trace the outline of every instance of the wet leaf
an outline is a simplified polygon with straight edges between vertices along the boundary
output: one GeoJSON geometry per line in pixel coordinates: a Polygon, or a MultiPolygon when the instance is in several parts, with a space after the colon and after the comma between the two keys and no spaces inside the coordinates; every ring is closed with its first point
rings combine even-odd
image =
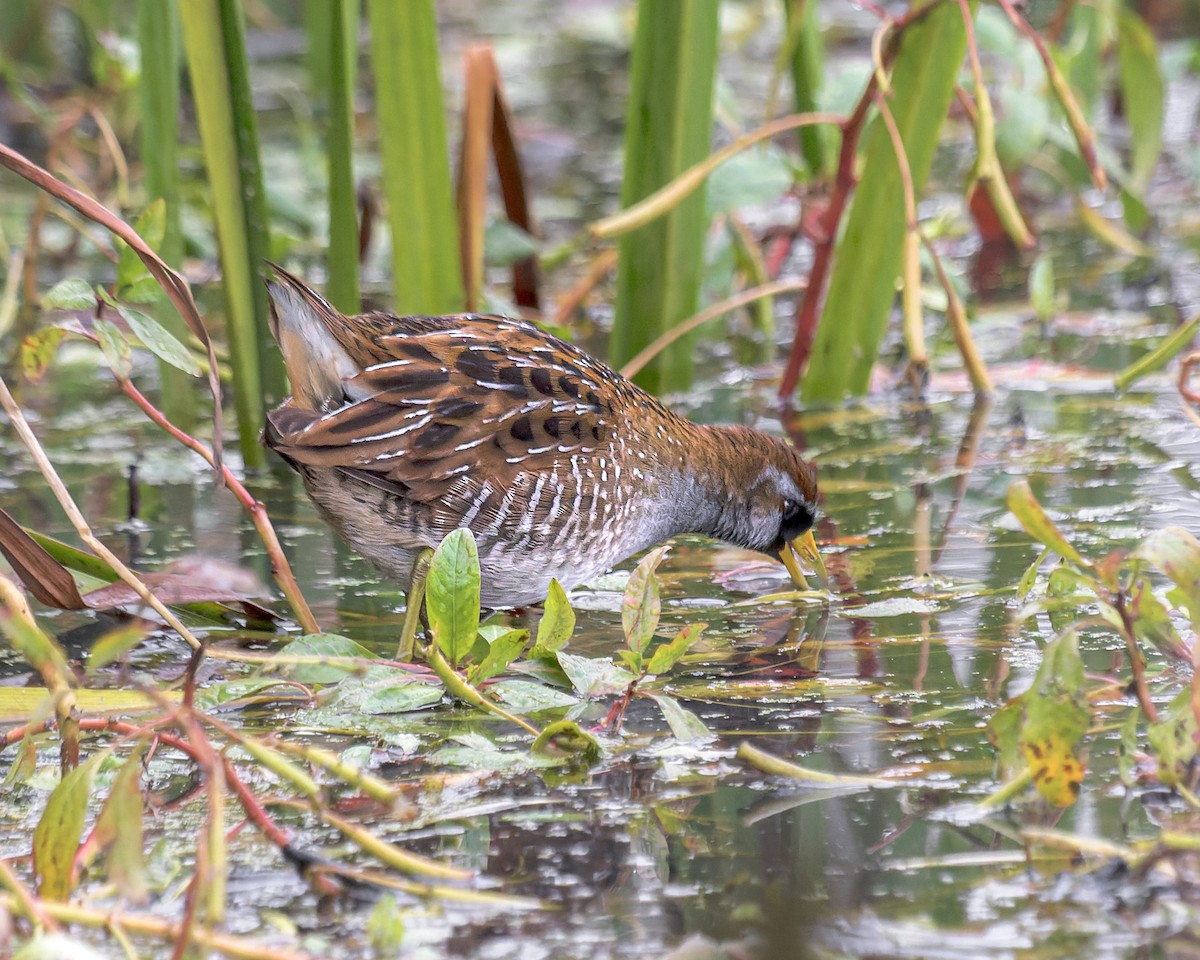
{"type": "Polygon", "coordinates": [[[33,854],[35,871],[38,876],[38,893],[47,900],[66,901],[70,895],[73,884],[73,865],[84,826],[90,791],[95,772],[106,753],[99,753],[66,774],[52,792],[34,832],[33,841],[33,854]]]}
{"type": "Polygon", "coordinates": [[[1033,588],[1039,568],[1051,552],[1049,548],[1045,548],[1023,574],[1018,584],[1016,599],[1023,602],[1033,588]]]}
{"type": "Polygon", "coordinates": [[[56,309],[63,310],[90,310],[96,307],[97,298],[92,286],[86,280],[76,277],[62,279],[41,297],[41,305],[44,310],[56,309]]]}
{"type": "Polygon", "coordinates": [[[1186,599],[1186,604],[1193,624],[1200,624],[1200,541],[1188,531],[1180,527],[1169,527],[1152,533],[1131,555],[1136,559],[1143,559],[1154,565],[1176,585],[1186,599]]]}
{"type": "Polygon", "coordinates": [[[659,706],[674,736],[681,741],[711,740],[716,737],[697,716],[685,708],[673,697],[663,694],[651,694],[652,698],[659,706]]]}
{"type": "Polygon", "coordinates": [[[622,606],[622,624],[627,646],[637,654],[643,653],[657,628],[661,612],[661,599],[655,571],[669,550],[669,546],[662,546],[648,553],[635,568],[625,588],[622,606]]]}
{"type": "Polygon", "coordinates": [[[493,694],[506,708],[521,714],[530,714],[545,710],[558,710],[574,706],[580,702],[578,698],[549,686],[520,679],[506,679],[498,682],[489,687],[489,693],[493,694]]]}
{"type": "MultiPolygon", "coordinates": [[[[156,700],[139,690],[97,689],[78,689],[73,692],[76,708],[84,715],[109,714],[129,714],[158,709],[161,705],[161,700],[156,700]]],[[[0,722],[25,723],[51,695],[45,687],[24,687],[20,688],[0,687],[0,722]]],[[[156,696],[176,703],[180,698],[178,691],[160,691],[156,696]]]]}
{"type": "Polygon", "coordinates": [[[501,217],[489,221],[486,226],[484,236],[484,258],[487,265],[497,267],[508,267],[537,253],[539,249],[538,241],[530,233],[508,220],[501,217]]]}
{"type": "Polygon", "coordinates": [[[653,675],[659,675],[667,673],[700,637],[707,624],[703,623],[694,623],[686,626],[671,640],[659,645],[654,651],[646,668],[646,672],[653,675]]]}
{"type": "Polygon", "coordinates": [[[1134,632],[1140,639],[1149,643],[1165,655],[1182,662],[1191,661],[1191,651],[1179,636],[1167,607],[1156,598],[1148,588],[1143,590],[1132,605],[1134,632]]]}
{"type": "Polygon", "coordinates": [[[1021,523],[1025,530],[1038,542],[1051,549],[1062,557],[1080,566],[1090,566],[1069,542],[1046,513],[1036,498],[1027,481],[1022,479],[1015,481],[1010,485],[1006,499],[1007,506],[1021,523]]]}
{"type": "Polygon", "coordinates": [[[128,325],[133,333],[149,351],[168,364],[195,377],[204,375],[201,366],[186,347],[157,320],[142,312],[122,304],[117,304],[118,312],[128,325]]]}
{"type": "Polygon", "coordinates": [[[1055,293],[1055,278],[1052,257],[1048,254],[1042,254],[1036,259],[1029,272],[1029,290],[1031,304],[1038,319],[1044,322],[1052,318],[1056,312],[1055,293]]]}
{"type": "Polygon", "coordinates": [[[529,635],[528,630],[518,629],[511,629],[490,641],[487,654],[480,662],[468,671],[468,679],[471,684],[478,684],[502,673],[520,656],[526,645],[529,635]]]}
{"type": "Polygon", "coordinates": [[[636,679],[635,675],[607,660],[595,659],[572,655],[560,651],[557,656],[558,662],[566,674],[576,691],[585,698],[597,698],[622,692],[636,679]]]}
{"type": "Polygon", "coordinates": [[[83,609],[85,605],[71,573],[35,540],[4,510],[0,508],[0,550],[24,585],[39,602],[51,607],[74,610],[83,609]]]}
{"type": "Polygon", "coordinates": [[[580,728],[574,721],[561,720],[547,725],[531,746],[533,752],[544,756],[567,757],[578,758],[588,764],[598,761],[602,752],[598,741],[590,734],[580,728]]]}
{"type": "Polygon", "coordinates": [[[1023,715],[1023,700],[1019,696],[1002,707],[992,716],[987,725],[988,736],[999,755],[1001,764],[1006,771],[1013,771],[1018,767],[1020,755],[1020,734],[1023,715]]]}
{"type": "Polygon", "coordinates": [[[106,860],[109,880],[120,890],[122,899],[134,903],[144,903],[148,889],[143,852],[143,797],[141,784],[142,750],[139,746],[123,763],[117,773],[94,829],[93,841],[108,850],[106,860]]]}
{"type": "Polygon", "coordinates": [[[1179,784],[1188,771],[1197,754],[1197,720],[1191,704],[1191,691],[1185,689],[1173,699],[1168,708],[1161,716],[1159,722],[1149,725],[1147,732],[1147,739],[1157,761],[1159,778],[1165,785],[1173,787],[1179,784]]]}
{"type": "MultiPolygon", "coordinates": [[[[392,714],[418,711],[439,703],[443,699],[444,691],[441,685],[392,676],[390,684],[374,684],[372,689],[357,704],[357,709],[363,714],[371,716],[392,714]]],[[[343,681],[343,685],[352,681],[343,681]]]]}
{"type": "Polygon", "coordinates": [[[428,576],[426,607],[433,636],[443,654],[454,667],[469,653],[475,641],[479,626],[480,602],[480,570],[476,545],[470,530],[462,527],[447,536],[435,551],[428,576]]]}
{"type": "Polygon", "coordinates": [[[21,361],[23,373],[27,380],[34,382],[40,381],[48,369],[57,353],[58,347],[68,331],[61,327],[54,326],[41,329],[25,337],[21,346],[21,361]]]}
{"type": "Polygon", "coordinates": [[[1069,630],[1047,644],[1034,685],[1023,697],[1024,717],[1020,740],[1021,752],[1032,773],[1037,790],[1048,802],[1064,807],[1073,803],[1078,795],[1085,769],[1076,749],[1087,729],[1090,715],[1087,705],[1083,666],[1079,653],[1076,632],[1069,630]]]}
{"type": "MultiPolygon", "coordinates": [[[[350,639],[336,634],[322,633],[302,636],[283,647],[279,652],[281,657],[311,657],[326,660],[336,660],[340,658],[377,659],[373,652],[350,639]]],[[[289,663],[283,658],[280,665],[285,674],[297,682],[323,684],[335,683],[352,674],[362,673],[363,665],[352,663],[289,663]]]]}
{"type": "Polygon", "coordinates": [[[109,321],[98,317],[93,322],[93,329],[98,339],[102,352],[118,379],[128,380],[132,373],[131,349],[123,333],[109,321]]]}
{"type": "Polygon", "coordinates": [[[550,656],[565,646],[573,634],[576,622],[576,617],[563,588],[557,579],[551,578],[543,616],[538,625],[535,644],[530,654],[532,658],[550,656]]]}

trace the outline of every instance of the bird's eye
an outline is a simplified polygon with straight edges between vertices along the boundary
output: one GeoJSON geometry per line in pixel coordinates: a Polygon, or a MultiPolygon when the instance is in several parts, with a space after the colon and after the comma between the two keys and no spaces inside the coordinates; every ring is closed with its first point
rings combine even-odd
{"type": "Polygon", "coordinates": [[[813,514],[806,504],[790,499],[785,499],[783,503],[780,530],[780,537],[784,542],[789,542],[802,535],[812,527],[814,520],[813,514]]]}

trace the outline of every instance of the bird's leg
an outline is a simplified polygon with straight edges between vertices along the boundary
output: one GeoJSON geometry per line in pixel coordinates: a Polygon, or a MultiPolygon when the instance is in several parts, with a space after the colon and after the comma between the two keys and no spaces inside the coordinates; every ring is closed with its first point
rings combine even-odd
{"type": "Polygon", "coordinates": [[[397,651],[397,661],[410,662],[413,656],[416,632],[423,613],[426,584],[434,550],[426,548],[418,554],[413,564],[410,580],[410,587],[406,596],[406,608],[401,637],[397,651]]]}

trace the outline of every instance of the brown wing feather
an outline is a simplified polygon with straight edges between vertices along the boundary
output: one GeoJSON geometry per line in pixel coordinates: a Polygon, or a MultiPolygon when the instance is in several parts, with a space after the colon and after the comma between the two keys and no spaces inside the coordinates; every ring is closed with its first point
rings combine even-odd
{"type": "Polygon", "coordinates": [[[271,414],[270,445],[295,462],[369,474],[396,485],[409,499],[428,502],[443,497],[475,467],[500,484],[511,483],[519,473],[550,472],[558,461],[608,448],[616,398],[599,364],[569,345],[549,337],[523,322],[487,317],[398,318],[382,313],[345,321],[348,325],[361,322],[359,356],[367,352],[361,344],[365,332],[371,339],[370,355],[377,359],[343,384],[349,403],[324,415],[285,406],[271,414]]]}

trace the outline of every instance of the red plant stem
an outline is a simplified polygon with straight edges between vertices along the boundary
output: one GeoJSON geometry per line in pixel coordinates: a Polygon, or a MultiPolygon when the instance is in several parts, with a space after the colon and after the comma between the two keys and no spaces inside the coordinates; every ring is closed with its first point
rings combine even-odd
{"type": "Polygon", "coordinates": [[[1136,694],[1140,705],[1149,723],[1157,723],[1159,718],[1156,708],[1151,698],[1145,676],[1145,665],[1137,642],[1132,616],[1128,608],[1124,591],[1118,590],[1109,600],[1118,614],[1122,624],[1121,632],[1126,643],[1133,675],[1136,694]]]}
{"type": "Polygon", "coordinates": [[[298,621],[306,633],[320,633],[320,627],[302,594],[263,504],[254,498],[224,462],[218,466],[211,451],[202,443],[173,424],[127,379],[117,378],[121,388],[146,414],[149,418],[179,442],[195,452],[221,474],[226,484],[248,512],[264,544],[272,566],[273,575],[289,602],[298,621]]]}

